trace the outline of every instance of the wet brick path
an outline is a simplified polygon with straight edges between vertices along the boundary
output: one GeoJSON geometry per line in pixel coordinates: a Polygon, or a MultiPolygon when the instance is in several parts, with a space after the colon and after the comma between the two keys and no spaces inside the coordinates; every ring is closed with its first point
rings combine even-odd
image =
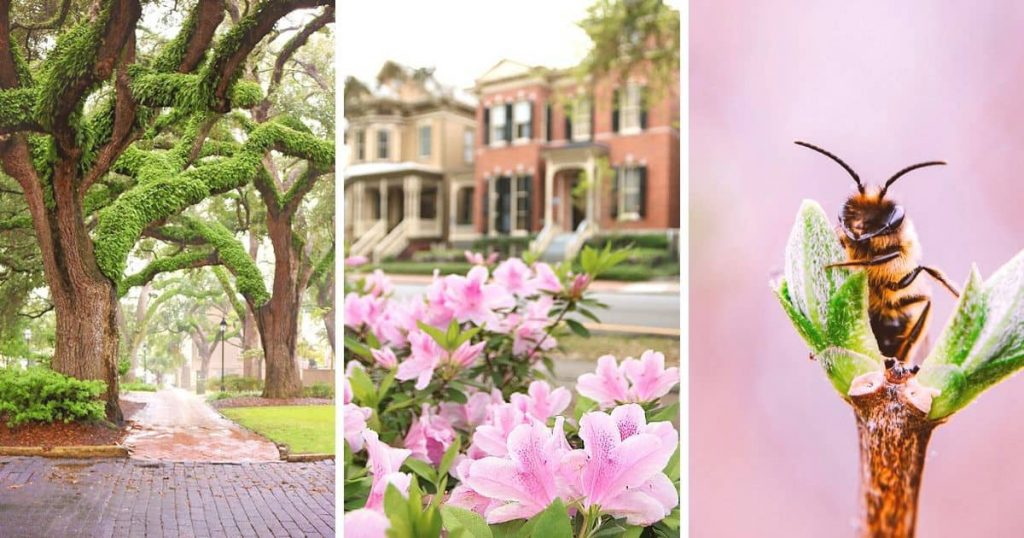
{"type": "Polygon", "coordinates": [[[60,460],[22,457],[0,458],[0,536],[7,537],[243,537],[305,537],[334,536],[334,463],[330,461],[307,463],[162,463],[127,460],[60,460]]]}

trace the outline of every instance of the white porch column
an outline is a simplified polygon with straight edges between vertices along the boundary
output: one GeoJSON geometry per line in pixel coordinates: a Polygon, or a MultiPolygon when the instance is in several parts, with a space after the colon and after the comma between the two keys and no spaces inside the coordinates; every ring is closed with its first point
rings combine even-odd
{"type": "MultiPolygon", "coordinates": [[[[380,180],[378,184],[380,215],[380,219],[387,223],[389,223],[389,210],[388,197],[389,183],[385,180],[380,180]]],[[[385,225],[390,227],[390,224],[385,225]]]]}
{"type": "Polygon", "coordinates": [[[404,202],[405,207],[404,210],[405,218],[410,220],[411,228],[410,232],[415,233],[419,232],[421,227],[419,211],[420,193],[420,182],[418,177],[409,175],[403,179],[403,192],[405,197],[404,202]]]}
{"type": "Polygon", "coordinates": [[[362,226],[362,215],[363,197],[365,196],[362,182],[358,182],[351,187],[352,192],[351,196],[347,199],[351,200],[350,215],[345,215],[355,234],[360,234],[362,226]]]}
{"type": "Polygon", "coordinates": [[[553,225],[553,207],[554,185],[554,176],[556,172],[549,159],[545,164],[545,191],[544,226],[553,225]]]}

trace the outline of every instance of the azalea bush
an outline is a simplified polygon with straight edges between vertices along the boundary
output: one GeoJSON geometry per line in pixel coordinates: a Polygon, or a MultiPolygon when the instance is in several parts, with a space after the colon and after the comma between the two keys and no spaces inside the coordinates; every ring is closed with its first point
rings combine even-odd
{"type": "MultiPolygon", "coordinates": [[[[629,256],[610,249],[584,249],[579,271],[511,257],[499,263],[492,257],[466,253],[473,268],[464,275],[436,276],[422,296],[396,299],[391,281],[379,269],[347,281],[344,301],[346,362],[343,399],[346,536],[399,538],[531,536],[559,538],[611,536],[678,536],[678,432],[671,422],[679,408],[661,401],[679,383],[678,369],[665,367],[663,354],[653,351],[620,361],[611,355],[599,358],[595,372],[579,376],[574,393],[554,383],[552,353],[561,334],[590,335],[579,319],[598,320],[594,310],[604,307],[587,293],[591,281],[629,256]]],[[[345,260],[351,272],[362,260],[345,260]]]]}
{"type": "Polygon", "coordinates": [[[972,268],[954,312],[923,361],[917,366],[882,356],[872,331],[868,311],[868,280],[865,271],[828,267],[846,260],[846,255],[824,210],[816,202],[804,201],[785,250],[785,276],[773,285],[783,309],[839,394],[855,410],[861,453],[861,492],[860,535],[905,538],[914,536],[918,495],[930,433],[992,386],[1024,367],[1024,251],[1018,254],[986,280],[982,279],[976,267],[972,268]]]}

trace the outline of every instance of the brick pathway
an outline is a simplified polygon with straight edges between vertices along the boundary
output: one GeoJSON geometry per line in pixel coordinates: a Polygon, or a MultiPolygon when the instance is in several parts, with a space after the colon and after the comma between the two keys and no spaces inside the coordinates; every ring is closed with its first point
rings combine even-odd
{"type": "Polygon", "coordinates": [[[248,537],[334,537],[334,462],[217,464],[192,462],[180,463],[163,463],[126,460],[61,460],[13,457],[0,459],[0,536],[35,537],[248,537]]]}

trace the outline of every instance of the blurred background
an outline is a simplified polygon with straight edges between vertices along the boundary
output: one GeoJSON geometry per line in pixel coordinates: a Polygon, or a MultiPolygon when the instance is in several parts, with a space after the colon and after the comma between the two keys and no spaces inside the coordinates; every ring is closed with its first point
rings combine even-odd
{"type": "MultiPolygon", "coordinates": [[[[1024,185],[1020,184],[1024,161],[1024,4],[1012,2],[810,2],[693,0],[690,11],[690,241],[691,535],[697,537],[852,536],[858,507],[857,440],[852,412],[829,384],[769,291],[768,282],[781,269],[784,245],[801,199],[814,198],[833,216],[853,189],[849,176],[829,159],[791,143],[798,138],[817,144],[844,158],[868,183],[878,183],[908,164],[935,159],[947,160],[949,166],[924,169],[901,179],[890,192],[907,207],[924,248],[924,262],[941,268],[962,285],[974,261],[985,278],[1024,247],[1024,185]]],[[[931,442],[920,500],[920,537],[1024,536],[1024,511],[1011,509],[1024,495],[1024,378],[1016,377],[994,388],[936,430],[931,442]]],[[[948,319],[954,303],[950,295],[933,285],[932,341],[948,319]]]]}

